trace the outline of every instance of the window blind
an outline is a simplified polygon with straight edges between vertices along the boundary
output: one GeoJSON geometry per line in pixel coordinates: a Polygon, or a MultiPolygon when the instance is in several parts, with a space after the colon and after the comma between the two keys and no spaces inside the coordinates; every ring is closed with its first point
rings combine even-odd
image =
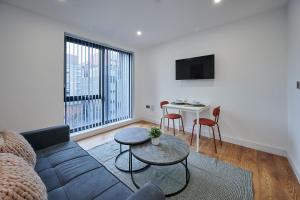
{"type": "Polygon", "coordinates": [[[72,133],[127,119],[132,118],[132,54],[127,52],[116,49],[85,40],[77,38],[73,36],[65,35],[65,84],[64,88],[65,116],[65,123],[69,125],[72,133]]]}

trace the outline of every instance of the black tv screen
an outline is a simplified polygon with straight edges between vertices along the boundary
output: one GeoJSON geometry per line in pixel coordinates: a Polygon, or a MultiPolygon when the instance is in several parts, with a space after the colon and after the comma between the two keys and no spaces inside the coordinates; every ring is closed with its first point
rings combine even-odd
{"type": "Polygon", "coordinates": [[[208,56],[204,56],[191,58],[176,60],[176,80],[198,79],[214,79],[214,55],[206,55],[208,56]]]}

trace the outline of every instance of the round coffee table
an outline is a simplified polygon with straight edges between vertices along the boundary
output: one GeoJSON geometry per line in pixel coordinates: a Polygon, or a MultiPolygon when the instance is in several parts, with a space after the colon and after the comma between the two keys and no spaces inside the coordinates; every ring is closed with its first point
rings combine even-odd
{"type": "Polygon", "coordinates": [[[129,157],[130,163],[129,169],[131,174],[132,181],[137,188],[141,188],[136,182],[133,175],[132,165],[132,161],[133,155],[137,159],[146,164],[158,166],[165,166],[174,165],[180,163],[184,166],[185,172],[185,182],[183,187],[176,191],[165,195],[167,197],[172,196],[177,194],[183,191],[187,186],[189,182],[190,176],[189,170],[187,164],[187,158],[189,154],[190,150],[188,144],[184,141],[180,139],[173,136],[167,135],[162,135],[160,138],[160,144],[156,146],[149,142],[148,142],[130,147],[129,157]]]}
{"type": "MultiPolygon", "coordinates": [[[[128,153],[131,146],[142,144],[150,140],[149,131],[148,129],[136,127],[132,127],[134,128],[125,128],[121,130],[117,133],[116,134],[114,138],[116,142],[120,144],[120,152],[115,159],[115,165],[118,170],[125,172],[130,172],[129,169],[129,164],[130,166],[129,159],[128,160],[128,165],[127,167],[121,166],[118,165],[117,162],[120,157],[126,153],[128,153]],[[122,145],[128,145],[129,147],[129,149],[122,151],[122,145]]],[[[150,166],[148,165],[146,165],[136,169],[131,170],[134,171],[134,172],[142,170],[150,166]]]]}

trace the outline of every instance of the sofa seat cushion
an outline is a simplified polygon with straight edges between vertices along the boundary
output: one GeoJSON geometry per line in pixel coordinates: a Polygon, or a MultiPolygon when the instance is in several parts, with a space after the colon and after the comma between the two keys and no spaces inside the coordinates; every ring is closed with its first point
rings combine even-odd
{"type": "Polygon", "coordinates": [[[42,171],[46,169],[52,168],[66,161],[85,156],[90,155],[85,151],[76,143],[72,141],[64,143],[63,143],[56,145],[50,147],[36,152],[37,156],[37,162],[35,168],[36,171],[38,172],[42,171]]]}
{"type": "Polygon", "coordinates": [[[132,193],[132,191],[127,188],[125,188],[123,183],[118,183],[104,192],[100,195],[99,195],[93,200],[126,200],[132,193]]]}
{"type": "Polygon", "coordinates": [[[36,170],[46,186],[49,200],[60,199],[80,200],[101,199],[105,200],[108,199],[127,199],[133,192],[117,178],[112,174],[108,170],[92,157],[75,142],[70,141],[68,142],[59,144],[36,152],[37,154],[37,162],[35,170],[36,170]]]}

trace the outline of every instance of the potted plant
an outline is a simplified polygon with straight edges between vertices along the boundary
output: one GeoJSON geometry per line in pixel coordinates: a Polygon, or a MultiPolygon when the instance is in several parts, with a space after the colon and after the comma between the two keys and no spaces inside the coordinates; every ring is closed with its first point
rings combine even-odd
{"type": "Polygon", "coordinates": [[[152,127],[149,133],[150,133],[151,141],[153,145],[159,145],[160,139],[160,137],[162,133],[160,129],[156,127],[152,127]]]}

